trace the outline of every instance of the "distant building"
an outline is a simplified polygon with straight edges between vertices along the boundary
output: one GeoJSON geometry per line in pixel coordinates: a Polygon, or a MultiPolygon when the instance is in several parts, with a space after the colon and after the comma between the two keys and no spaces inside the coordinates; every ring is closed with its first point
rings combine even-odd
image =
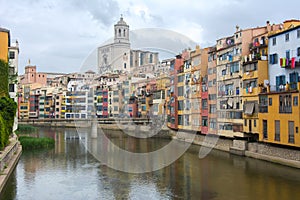
{"type": "Polygon", "coordinates": [[[25,68],[25,74],[20,76],[19,77],[19,83],[22,85],[33,83],[39,83],[46,87],[47,84],[47,75],[48,74],[44,73],[37,72],[36,67],[36,66],[30,64],[30,59],[28,63],[28,64],[25,68]]]}
{"type": "Polygon", "coordinates": [[[8,62],[8,53],[10,45],[10,31],[8,29],[2,28],[0,26],[0,45],[1,43],[0,48],[0,59],[6,62],[8,62]]]}
{"type": "Polygon", "coordinates": [[[130,54],[129,28],[129,27],[123,19],[122,15],[120,19],[114,26],[114,42],[110,44],[105,45],[98,48],[98,73],[101,74],[106,72],[119,71],[130,71],[130,64],[129,60],[130,54]]]}
{"type": "Polygon", "coordinates": [[[288,20],[283,23],[280,29],[271,31],[268,37],[269,41],[268,45],[269,53],[269,61],[268,66],[269,78],[262,87],[262,88],[259,94],[259,141],[284,145],[300,147],[300,139],[299,132],[300,120],[299,122],[300,110],[299,100],[300,80],[299,76],[300,68],[300,20],[288,20]]]}
{"type": "Polygon", "coordinates": [[[217,134],[218,127],[217,126],[217,77],[216,58],[216,50],[215,46],[210,48],[209,47],[208,54],[208,125],[209,123],[208,129],[208,133],[211,134],[217,134]]]}
{"type": "Polygon", "coordinates": [[[273,69],[269,71],[269,83],[272,88],[276,86],[276,91],[279,91],[288,81],[291,88],[297,88],[297,82],[299,81],[300,65],[300,20],[286,20],[283,25],[283,29],[272,33],[268,36],[269,41],[268,45],[269,51],[269,69],[273,69]]]}
{"type": "Polygon", "coordinates": [[[13,98],[15,102],[18,102],[17,92],[18,88],[18,69],[19,51],[19,45],[18,41],[14,41],[16,42],[12,44],[11,45],[9,48],[9,53],[8,57],[9,61],[8,60],[9,66],[9,76],[11,77],[9,81],[9,94],[10,98],[13,98]]]}

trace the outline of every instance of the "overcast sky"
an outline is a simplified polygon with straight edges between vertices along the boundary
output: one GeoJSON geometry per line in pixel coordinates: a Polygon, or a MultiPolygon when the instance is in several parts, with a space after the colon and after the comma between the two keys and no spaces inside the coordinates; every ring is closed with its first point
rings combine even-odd
{"type": "Polygon", "coordinates": [[[146,28],[162,28],[178,32],[184,35],[204,47],[214,44],[217,38],[233,34],[236,25],[239,25],[242,29],[259,26],[265,26],[267,19],[272,23],[280,23],[287,19],[299,19],[300,1],[292,0],[281,1],[277,0],[166,0],[142,0],[138,1],[128,0],[12,0],[0,0],[0,27],[10,29],[12,39],[18,39],[20,46],[19,74],[24,73],[24,67],[30,58],[32,64],[37,66],[39,72],[73,72],[78,71],[82,63],[92,50],[113,36],[113,26],[119,19],[121,13],[131,30],[146,28]]]}

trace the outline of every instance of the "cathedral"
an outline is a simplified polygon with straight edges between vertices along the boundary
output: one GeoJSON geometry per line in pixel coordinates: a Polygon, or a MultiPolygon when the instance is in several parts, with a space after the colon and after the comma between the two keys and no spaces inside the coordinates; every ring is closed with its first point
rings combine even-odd
{"type": "Polygon", "coordinates": [[[98,73],[101,74],[107,72],[111,72],[130,71],[130,63],[129,59],[130,53],[129,28],[129,25],[127,25],[122,16],[121,16],[119,21],[114,25],[114,42],[110,44],[105,45],[98,48],[98,73]]]}

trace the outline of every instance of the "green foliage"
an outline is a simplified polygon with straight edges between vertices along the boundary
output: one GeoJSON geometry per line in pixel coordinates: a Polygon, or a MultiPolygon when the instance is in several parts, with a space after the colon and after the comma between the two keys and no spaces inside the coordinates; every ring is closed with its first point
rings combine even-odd
{"type": "Polygon", "coordinates": [[[0,100],[0,149],[2,149],[8,144],[9,136],[12,133],[13,129],[14,119],[17,107],[17,104],[11,99],[7,97],[1,97],[0,100]]]}
{"type": "Polygon", "coordinates": [[[8,141],[8,134],[9,136],[6,123],[1,114],[0,115],[0,150],[2,149],[7,145],[8,141]]]}
{"type": "Polygon", "coordinates": [[[16,134],[25,134],[23,133],[28,134],[35,133],[37,129],[36,127],[29,125],[25,125],[19,124],[18,127],[17,131],[16,129],[16,134]]]}
{"type": "Polygon", "coordinates": [[[25,150],[29,150],[45,148],[53,148],[55,146],[55,142],[54,139],[50,138],[38,138],[25,136],[21,136],[20,138],[19,136],[19,140],[21,144],[23,149],[25,150]]]}
{"type": "Polygon", "coordinates": [[[9,67],[8,63],[0,59],[0,97],[4,97],[4,96],[8,97],[9,96],[8,93],[8,73],[9,67]]]}

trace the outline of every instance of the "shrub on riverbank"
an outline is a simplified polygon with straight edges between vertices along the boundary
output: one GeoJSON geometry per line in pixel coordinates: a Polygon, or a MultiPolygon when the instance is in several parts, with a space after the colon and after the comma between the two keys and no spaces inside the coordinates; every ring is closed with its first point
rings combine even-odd
{"type": "Polygon", "coordinates": [[[37,129],[36,127],[29,125],[25,125],[19,124],[18,127],[17,131],[16,129],[16,134],[21,134],[25,133],[26,134],[35,133],[37,129]]]}
{"type": "Polygon", "coordinates": [[[20,138],[19,136],[19,140],[21,144],[23,149],[26,150],[38,149],[45,148],[50,148],[54,147],[55,143],[54,139],[50,138],[38,138],[25,136],[21,136],[20,138]]]}
{"type": "Polygon", "coordinates": [[[16,113],[17,105],[11,98],[7,97],[1,97],[0,100],[0,150],[4,148],[8,143],[9,139],[9,135],[12,134],[13,130],[14,118],[16,113]]]}

